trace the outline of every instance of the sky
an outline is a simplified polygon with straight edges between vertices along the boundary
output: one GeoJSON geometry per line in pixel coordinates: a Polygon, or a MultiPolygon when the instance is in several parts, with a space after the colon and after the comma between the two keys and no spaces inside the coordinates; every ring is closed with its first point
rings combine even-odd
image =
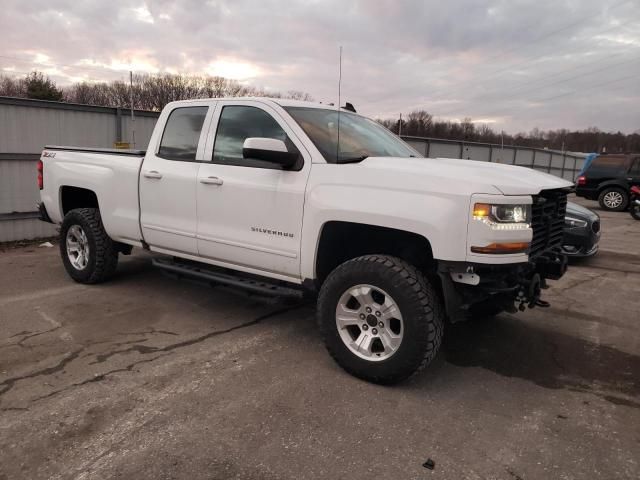
{"type": "Polygon", "coordinates": [[[640,132],[640,0],[258,0],[209,1],[197,0],[0,0],[0,74],[19,76],[36,69],[50,75],[60,86],[79,81],[104,81],[128,78],[129,69],[139,73],[176,73],[225,76],[253,86],[276,91],[301,90],[322,102],[338,102],[339,46],[343,47],[341,100],[353,103],[359,112],[374,118],[396,117],[417,109],[425,109],[439,119],[459,120],[466,117],[510,133],[537,129],[582,129],[594,126],[606,131],[640,132]]]}

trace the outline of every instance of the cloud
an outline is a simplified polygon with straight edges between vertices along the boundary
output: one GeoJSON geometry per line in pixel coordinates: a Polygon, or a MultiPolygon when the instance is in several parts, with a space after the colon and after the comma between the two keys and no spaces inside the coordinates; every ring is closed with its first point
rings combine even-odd
{"type": "Polygon", "coordinates": [[[227,2],[214,0],[128,0],[100,1],[4,0],[0,26],[0,70],[20,72],[36,68],[50,73],[59,84],[85,78],[95,81],[123,78],[129,68],[145,72],[175,72],[226,75],[260,87],[283,91],[304,90],[320,101],[337,101],[338,45],[344,46],[342,95],[362,112],[373,117],[395,116],[421,107],[442,118],[471,118],[511,132],[539,128],[583,128],[594,125],[607,130],[635,131],[640,127],[640,81],[618,79],[640,73],[640,5],[634,0],[487,0],[451,0],[444,2],[417,0],[359,0],[347,3],[341,0],[237,0],[227,2]]]}

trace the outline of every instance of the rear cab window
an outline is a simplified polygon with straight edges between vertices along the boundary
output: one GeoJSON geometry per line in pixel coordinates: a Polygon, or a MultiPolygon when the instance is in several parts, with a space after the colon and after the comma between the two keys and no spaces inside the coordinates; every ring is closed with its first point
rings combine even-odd
{"type": "Polygon", "coordinates": [[[170,113],[165,125],[157,156],[168,160],[187,161],[195,161],[201,133],[205,118],[208,110],[208,106],[195,106],[193,107],[179,107],[175,109],[170,113]]]}

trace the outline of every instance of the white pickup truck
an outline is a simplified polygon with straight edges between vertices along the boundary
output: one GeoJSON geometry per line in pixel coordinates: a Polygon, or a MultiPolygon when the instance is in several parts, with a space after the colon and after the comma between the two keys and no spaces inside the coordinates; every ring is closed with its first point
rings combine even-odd
{"type": "Polygon", "coordinates": [[[146,152],[46,146],[38,166],[42,219],[61,225],[60,252],[67,272],[78,283],[99,283],[115,272],[119,254],[129,254],[133,246],[159,253],[153,264],[178,276],[245,288],[257,293],[296,296],[316,292],[319,329],[330,353],[347,372],[376,383],[396,383],[431,362],[441,343],[444,323],[546,304],[539,297],[547,279],[559,279],[566,271],[566,260],[560,253],[567,193],[572,183],[523,167],[453,159],[427,159],[378,124],[354,112],[322,104],[262,98],[181,101],[168,104],[160,115],[146,152]]]}

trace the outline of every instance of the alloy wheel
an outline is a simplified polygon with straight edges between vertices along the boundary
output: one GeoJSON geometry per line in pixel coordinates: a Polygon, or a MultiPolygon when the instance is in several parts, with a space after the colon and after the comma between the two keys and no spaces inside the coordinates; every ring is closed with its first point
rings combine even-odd
{"type": "Polygon", "coordinates": [[[73,225],[67,230],[66,241],[66,247],[68,259],[73,267],[78,270],[84,270],[87,266],[89,258],[89,254],[90,250],[88,240],[86,234],[80,225],[73,225]]]}
{"type": "Polygon", "coordinates": [[[395,300],[384,290],[369,284],[361,284],[350,288],[341,295],[336,308],[336,325],[341,339],[347,348],[358,357],[371,361],[380,361],[388,359],[397,351],[401,344],[404,333],[404,326],[401,312],[395,300]]]}

